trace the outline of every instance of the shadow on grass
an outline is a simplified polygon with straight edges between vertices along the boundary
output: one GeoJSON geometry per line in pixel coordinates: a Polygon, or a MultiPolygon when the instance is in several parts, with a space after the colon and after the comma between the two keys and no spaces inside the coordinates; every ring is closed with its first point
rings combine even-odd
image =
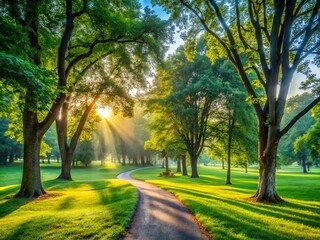
{"type": "MultiPolygon", "coordinates": [[[[232,199],[220,196],[216,196],[210,193],[207,194],[196,191],[174,188],[170,188],[168,189],[178,193],[194,196],[192,197],[198,197],[212,203],[211,206],[190,199],[185,200],[186,205],[193,206],[192,208],[197,209],[196,212],[209,218],[218,219],[224,224],[226,228],[232,229],[232,232],[240,232],[249,236],[255,239],[281,239],[291,239],[278,230],[271,231],[263,230],[266,223],[264,219],[268,217],[271,217],[275,219],[284,219],[289,222],[302,224],[309,227],[318,228],[320,220],[319,211],[315,211],[315,207],[291,202],[287,202],[275,205],[268,205],[250,202],[239,199],[232,199]],[[266,238],[266,236],[270,236],[270,238],[266,238]],[[200,205],[202,207],[196,207],[200,205]]],[[[227,239],[233,239],[229,235],[227,239]]],[[[213,232],[217,232],[216,228],[213,232]]]]}
{"type": "Polygon", "coordinates": [[[4,202],[0,204],[0,218],[2,218],[8,215],[17,210],[21,207],[25,205],[31,201],[33,200],[31,199],[24,199],[14,198],[10,198],[10,199],[6,201],[4,199],[4,202]]]}
{"type": "MultiPolygon", "coordinates": [[[[218,226],[214,226],[214,229],[211,229],[214,233],[213,239],[216,235],[220,239],[226,239],[230,240],[235,239],[264,239],[264,240],[268,239],[272,240],[277,239],[288,240],[292,240],[292,238],[284,233],[281,233],[274,231],[269,230],[265,228],[264,224],[252,223],[249,216],[244,217],[240,218],[232,214],[231,211],[226,213],[218,210],[220,209],[216,209],[216,211],[203,211],[201,214],[210,219],[215,218],[220,220],[218,226]],[[226,228],[229,231],[225,231],[226,228]]],[[[196,201],[190,200],[187,202],[192,205],[198,204],[196,201]]]]}

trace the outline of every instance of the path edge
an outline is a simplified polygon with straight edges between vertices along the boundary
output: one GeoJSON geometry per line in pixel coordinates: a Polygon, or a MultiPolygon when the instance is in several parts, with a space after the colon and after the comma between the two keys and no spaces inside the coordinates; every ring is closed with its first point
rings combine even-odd
{"type": "MultiPolygon", "coordinates": [[[[133,178],[131,175],[131,173],[149,168],[162,168],[160,167],[153,166],[151,167],[144,167],[138,168],[120,173],[116,176],[118,178],[119,175],[123,173],[130,172],[131,172],[129,176],[134,180],[136,181],[140,181],[145,182],[149,184],[151,184],[167,192],[175,197],[188,211],[191,215],[194,221],[199,228],[202,233],[203,234],[210,239],[214,239],[213,235],[207,231],[203,225],[199,221],[196,217],[195,215],[184,202],[179,199],[174,193],[157,185],[146,181],[144,180],[133,178]]],[[[134,211],[131,217],[131,220],[126,229],[123,236],[120,237],[119,240],[123,240],[125,236],[129,230],[132,224],[134,218],[136,214],[137,209],[141,198],[141,193],[137,187],[135,187],[138,194],[138,195],[135,207],[134,206],[134,211]]],[[[126,180],[127,181],[134,186],[130,181],[126,180]]]]}

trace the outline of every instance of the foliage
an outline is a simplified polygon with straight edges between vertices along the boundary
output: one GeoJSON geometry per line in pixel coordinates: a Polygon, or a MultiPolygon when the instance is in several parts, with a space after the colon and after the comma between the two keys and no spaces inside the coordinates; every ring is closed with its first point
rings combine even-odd
{"type": "Polygon", "coordinates": [[[82,163],[86,166],[87,166],[93,161],[95,156],[94,151],[94,149],[93,142],[88,140],[86,141],[82,141],[80,142],[78,147],[75,152],[74,156],[74,160],[76,161],[80,161],[82,163]]]}
{"type": "MultiPolygon", "coordinates": [[[[279,146],[279,161],[283,161],[284,164],[287,165],[291,164],[296,161],[300,162],[300,158],[296,156],[294,148],[294,143],[303,135],[308,131],[315,122],[315,119],[311,117],[311,112],[309,112],[298,121],[288,132],[281,140],[279,146]]],[[[286,114],[283,121],[285,124],[300,111],[303,106],[308,102],[310,102],[311,97],[309,93],[303,93],[305,94],[298,95],[293,97],[288,100],[285,110],[286,114]]]]}
{"type": "Polygon", "coordinates": [[[320,117],[320,108],[318,104],[312,111],[312,115],[317,121],[314,125],[313,124],[309,130],[303,135],[296,139],[294,143],[294,150],[299,154],[298,157],[306,157],[303,155],[307,155],[314,165],[319,165],[320,151],[320,121],[319,123],[320,117]]]}
{"type": "MultiPolygon", "coordinates": [[[[172,12],[172,18],[185,27],[187,31],[187,40],[192,43],[187,45],[192,47],[197,36],[204,30],[208,45],[207,55],[213,63],[221,57],[227,57],[236,69],[247,92],[248,98],[254,107],[258,122],[258,155],[261,169],[259,179],[259,187],[254,197],[259,202],[282,202],[276,191],[275,177],[277,153],[279,141],[290,129],[294,124],[320,101],[319,90],[319,78],[310,69],[310,61],[319,67],[320,33],[320,27],[319,16],[320,2],[316,0],[308,1],[257,1],[245,0],[228,2],[212,0],[204,1],[174,0],[176,1],[160,0],[153,1],[161,4],[172,12]],[[316,96],[294,117],[282,128],[283,117],[289,89],[295,72],[303,73],[308,79],[301,87],[312,90],[316,96]],[[262,100],[257,91],[256,86],[261,86],[264,94],[262,100]],[[256,74],[256,81],[252,82],[248,73],[256,74]]],[[[191,48],[188,53],[193,53],[191,48]]]]}
{"type": "MultiPolygon", "coordinates": [[[[193,62],[188,62],[184,54],[184,49],[180,47],[174,55],[168,58],[164,67],[158,70],[154,88],[150,93],[147,103],[147,107],[150,113],[154,114],[151,124],[153,132],[149,141],[147,147],[153,147],[160,151],[164,150],[168,153],[178,151],[180,155],[184,151],[188,151],[192,162],[196,163],[198,158],[202,151],[206,140],[213,132],[221,119],[219,119],[221,101],[219,99],[222,95],[222,84],[220,78],[215,76],[209,60],[204,54],[199,52],[195,57],[193,62]]],[[[200,40],[197,44],[198,48],[203,50],[205,46],[204,40],[200,40]]],[[[197,176],[196,169],[193,176],[197,176]]]]}
{"type": "Polygon", "coordinates": [[[12,160],[14,159],[12,158],[21,158],[22,154],[22,145],[14,139],[10,138],[6,133],[8,128],[9,120],[5,118],[1,118],[0,121],[0,164],[6,164],[7,162],[7,158],[11,156],[12,160]]]}
{"type": "Polygon", "coordinates": [[[254,115],[253,109],[248,102],[245,101],[246,98],[245,93],[240,81],[239,77],[229,61],[225,59],[220,59],[212,66],[216,69],[215,74],[220,77],[223,81],[224,88],[223,92],[224,100],[224,106],[225,110],[221,113],[221,118],[225,120],[220,125],[219,130],[216,134],[212,136],[208,142],[208,147],[210,154],[213,158],[217,158],[223,161],[227,160],[228,151],[231,151],[232,159],[231,163],[240,166],[246,166],[257,160],[257,141],[256,134],[257,130],[256,119],[254,115]],[[230,147],[228,144],[229,137],[231,140],[230,147]]]}

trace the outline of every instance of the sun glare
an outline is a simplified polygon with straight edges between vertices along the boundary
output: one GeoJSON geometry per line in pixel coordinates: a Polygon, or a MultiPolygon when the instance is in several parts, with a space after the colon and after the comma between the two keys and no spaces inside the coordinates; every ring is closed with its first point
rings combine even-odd
{"type": "Polygon", "coordinates": [[[112,110],[109,108],[99,108],[97,111],[101,117],[105,118],[106,119],[110,118],[111,112],[112,110]]]}

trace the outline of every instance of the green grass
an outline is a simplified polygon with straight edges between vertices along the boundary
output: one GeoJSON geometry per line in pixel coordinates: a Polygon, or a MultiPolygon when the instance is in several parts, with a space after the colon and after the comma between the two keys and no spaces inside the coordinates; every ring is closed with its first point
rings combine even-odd
{"type": "Polygon", "coordinates": [[[121,172],[132,169],[132,167],[125,167],[112,165],[102,168],[98,166],[92,167],[87,169],[83,168],[79,168],[72,170],[72,177],[76,180],[72,181],[54,180],[60,174],[58,164],[52,164],[41,167],[42,177],[44,188],[49,194],[47,198],[41,198],[34,200],[11,198],[19,189],[21,178],[21,163],[10,167],[0,167],[0,239],[33,239],[118,239],[125,231],[131,219],[137,199],[137,193],[134,187],[125,181],[116,179],[116,175],[121,172]]]}
{"type": "Polygon", "coordinates": [[[233,169],[232,176],[232,185],[225,185],[225,181],[226,171],[219,168],[211,167],[199,167],[200,179],[193,179],[179,175],[175,177],[158,177],[159,173],[164,170],[159,168],[153,169],[146,169],[133,173],[133,177],[155,184],[175,194],[195,215],[199,221],[212,235],[214,239],[284,239],[288,240],[295,239],[320,239],[320,171],[312,169],[313,173],[302,174],[300,168],[284,168],[277,173],[277,189],[280,196],[284,198],[286,202],[280,204],[270,205],[251,202],[247,199],[254,194],[256,190],[258,177],[256,169],[250,169],[248,174],[243,173],[243,170],[237,169],[233,169]]]}

